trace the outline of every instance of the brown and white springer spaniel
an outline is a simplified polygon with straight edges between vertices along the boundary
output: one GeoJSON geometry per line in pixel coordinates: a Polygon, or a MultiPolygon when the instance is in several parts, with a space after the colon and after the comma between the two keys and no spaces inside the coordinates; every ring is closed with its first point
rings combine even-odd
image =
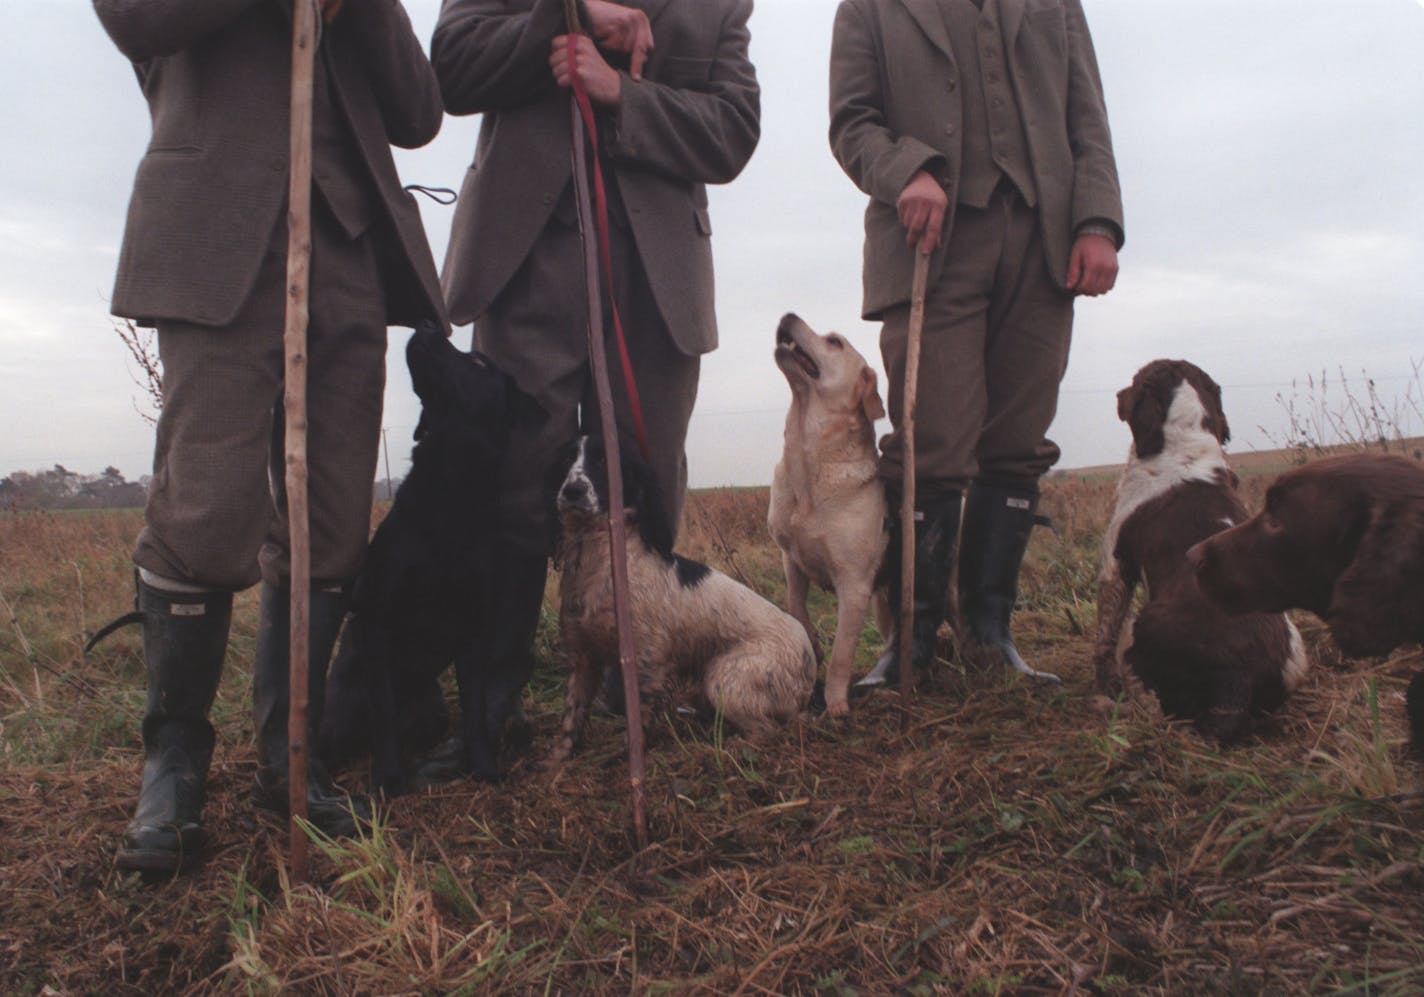
{"type": "MultiPolygon", "coordinates": [[[[1264,510],[1252,519],[1194,546],[1188,555],[1204,592],[1232,613],[1305,608],[1324,619],[1341,651],[1350,656],[1382,655],[1405,643],[1424,642],[1424,463],[1404,457],[1378,454],[1354,454],[1318,460],[1280,476],[1267,491],[1264,510]]],[[[1414,753],[1424,752],[1424,674],[1415,674],[1406,695],[1414,753]]]]}
{"type": "Polygon", "coordinates": [[[1251,734],[1256,718],[1280,706],[1309,668],[1300,634],[1281,612],[1235,617],[1205,597],[1186,558],[1187,550],[1198,542],[1248,518],[1222,445],[1230,438],[1219,386],[1199,368],[1185,360],[1156,360],[1143,367],[1118,397],[1118,414],[1132,429],[1133,443],[1118,489],[1116,507],[1106,533],[1098,599],[1099,632],[1095,652],[1096,683],[1100,693],[1113,697],[1131,688],[1133,677],[1155,694],[1165,714],[1194,721],[1201,733],[1228,744],[1251,734]],[[1134,589],[1144,582],[1148,601],[1129,625],[1134,589]]]}

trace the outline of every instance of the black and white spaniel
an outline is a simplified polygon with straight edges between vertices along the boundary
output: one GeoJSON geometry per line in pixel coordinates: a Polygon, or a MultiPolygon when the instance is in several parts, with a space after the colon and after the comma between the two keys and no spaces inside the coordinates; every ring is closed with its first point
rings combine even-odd
{"type": "MultiPolygon", "coordinates": [[[[663,518],[651,470],[623,447],[622,457],[630,610],[640,689],[644,701],[661,696],[675,674],[687,675],[699,686],[702,704],[748,735],[763,737],[799,715],[811,699],[817,671],[816,658],[805,629],[793,618],[745,586],[716,571],[672,552],[671,533],[663,518]]],[[[554,488],[559,523],[561,646],[571,669],[561,738],[552,760],[564,761],[580,741],[592,698],[606,670],[618,668],[618,643],[613,608],[606,507],[607,467],[602,440],[584,436],[571,445],[554,488]]]]}
{"type": "Polygon", "coordinates": [[[1131,427],[1133,442],[1117,492],[1117,505],[1106,532],[1098,598],[1099,631],[1095,651],[1097,691],[1111,697],[1132,689],[1134,678],[1155,694],[1166,715],[1193,720],[1201,732],[1226,744],[1249,736],[1258,717],[1278,707],[1308,671],[1308,661],[1299,632],[1282,613],[1233,616],[1205,597],[1185,553],[1196,543],[1248,518],[1222,446],[1230,437],[1219,386],[1199,368],[1185,360],[1156,360],[1144,366],[1118,395],[1118,415],[1131,427]],[[1130,624],[1134,590],[1143,582],[1148,600],[1130,624]]]}

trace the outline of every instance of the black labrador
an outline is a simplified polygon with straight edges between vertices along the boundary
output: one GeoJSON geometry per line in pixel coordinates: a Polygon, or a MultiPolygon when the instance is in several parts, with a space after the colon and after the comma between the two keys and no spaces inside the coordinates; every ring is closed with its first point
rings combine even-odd
{"type": "Polygon", "coordinates": [[[350,615],[327,681],[321,738],[322,753],[331,760],[350,760],[370,751],[373,789],[393,797],[411,788],[406,759],[438,743],[450,722],[437,677],[454,662],[460,697],[463,768],[481,778],[497,778],[496,756],[504,717],[492,716],[486,702],[501,685],[497,676],[486,675],[487,656],[482,653],[499,624],[493,609],[497,579],[497,483],[513,425],[545,418],[541,409],[482,354],[460,352],[437,326],[418,327],[407,345],[406,358],[415,391],[422,403],[410,470],[373,538],[352,589],[350,615]]]}

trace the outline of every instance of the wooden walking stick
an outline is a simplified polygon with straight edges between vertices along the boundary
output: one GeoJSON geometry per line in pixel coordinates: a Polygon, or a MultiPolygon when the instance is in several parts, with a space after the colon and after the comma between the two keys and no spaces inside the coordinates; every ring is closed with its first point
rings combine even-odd
{"type": "Polygon", "coordinates": [[[308,505],[306,384],[311,240],[310,217],[314,49],[317,27],[316,0],[297,0],[293,5],[293,25],[288,212],[287,302],[284,335],[285,352],[284,397],[285,429],[285,467],[290,557],[290,625],[288,742],[290,876],[295,883],[307,879],[307,838],[300,824],[307,816],[307,765],[310,569],[310,546],[308,505]]]}
{"type": "Polygon", "coordinates": [[[901,597],[899,628],[899,689],[901,700],[901,733],[908,728],[913,648],[913,598],[915,578],[915,474],[914,415],[917,399],[918,373],[930,255],[916,248],[913,276],[901,419],[902,460],[901,553],[901,597]]]}
{"type": "MultiPolygon", "coordinates": [[[[608,481],[608,520],[614,609],[620,668],[623,682],[632,815],[637,849],[647,848],[645,759],[640,697],[631,622],[620,449],[605,349],[599,255],[600,244],[607,230],[606,208],[601,197],[597,219],[589,186],[586,142],[593,134],[591,109],[574,65],[574,49],[572,39],[567,53],[570,60],[573,162],[576,202],[583,249],[587,306],[589,354],[605,447],[608,481]]],[[[570,37],[582,34],[576,0],[565,0],[566,23],[570,37]]]]}

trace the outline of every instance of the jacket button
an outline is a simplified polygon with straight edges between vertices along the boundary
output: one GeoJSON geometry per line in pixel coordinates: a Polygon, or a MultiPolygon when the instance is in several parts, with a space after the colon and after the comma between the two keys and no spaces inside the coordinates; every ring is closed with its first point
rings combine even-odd
{"type": "Polygon", "coordinates": [[[947,124],[945,128],[946,134],[953,135],[956,127],[952,124],[947,124]]]}

